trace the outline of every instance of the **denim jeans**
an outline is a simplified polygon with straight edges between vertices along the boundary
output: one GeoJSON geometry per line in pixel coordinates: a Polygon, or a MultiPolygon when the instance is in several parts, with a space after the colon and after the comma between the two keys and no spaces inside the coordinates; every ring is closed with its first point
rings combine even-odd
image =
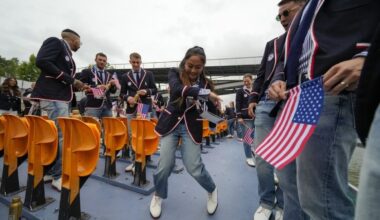
{"type": "Polygon", "coordinates": [[[360,179],[358,197],[357,202],[355,220],[369,219],[380,219],[380,211],[379,207],[380,201],[378,190],[380,183],[380,171],[379,167],[380,155],[380,135],[380,104],[379,104],[374,117],[370,130],[366,145],[366,149],[360,174],[360,179]]]}
{"type": "MultiPolygon", "coordinates": [[[[238,122],[238,123],[241,128],[242,134],[243,139],[245,134],[245,133],[249,126],[249,128],[252,128],[253,126],[254,120],[248,119],[244,119],[244,125],[243,122],[238,122]]],[[[252,153],[251,146],[243,141],[244,152],[247,159],[254,157],[252,155],[252,153]]]]}
{"type": "Polygon", "coordinates": [[[236,119],[234,118],[232,119],[228,119],[228,134],[232,135],[232,136],[234,135],[235,123],[236,119]]]}
{"type": "Polygon", "coordinates": [[[243,127],[244,126],[240,125],[239,121],[238,123],[236,119],[235,124],[236,122],[236,127],[237,137],[241,139],[242,137],[243,139],[243,134],[244,136],[243,131],[243,129],[242,131],[243,127]]]}
{"type": "MultiPolygon", "coordinates": [[[[283,193],[279,185],[276,190],[274,179],[274,167],[261,158],[260,156],[256,155],[256,167],[257,175],[259,183],[258,188],[258,193],[260,197],[260,205],[267,209],[273,209],[276,204],[277,199],[277,206],[282,209],[284,208],[284,204],[283,193]]],[[[275,118],[268,116],[270,112],[276,104],[276,102],[269,100],[265,101],[260,101],[256,108],[255,115],[256,115],[254,123],[255,130],[254,147],[256,149],[270,132],[274,126],[275,118]]]]}
{"type": "Polygon", "coordinates": [[[182,138],[182,143],[180,149],[181,150],[183,163],[188,173],[209,193],[213,192],[215,190],[216,186],[213,180],[203,164],[201,157],[201,150],[199,145],[194,143],[189,135],[184,123],[180,123],[171,133],[161,138],[160,143],[161,141],[160,157],[158,165],[154,175],[154,182],[156,191],[156,195],[164,199],[167,198],[168,190],[168,179],[175,164],[175,154],[178,144],[179,138],[182,138]]]}
{"type": "MultiPolygon", "coordinates": [[[[330,219],[340,219],[348,220],[353,219],[354,211],[354,205],[348,194],[348,165],[352,154],[356,144],[356,132],[354,128],[354,118],[353,111],[355,100],[355,95],[351,93],[334,96],[325,94],[323,110],[318,123],[313,134],[305,146],[303,151],[295,161],[296,171],[292,171],[292,165],[290,164],[279,172],[280,182],[285,184],[282,188],[285,198],[285,210],[287,206],[286,194],[295,196],[298,192],[299,199],[302,209],[309,215],[311,219],[325,220],[330,219]]],[[[296,219],[292,217],[283,219],[296,219]]]]}
{"type": "Polygon", "coordinates": [[[101,108],[86,108],[85,111],[85,115],[88,116],[96,117],[96,118],[100,119],[104,117],[110,117],[114,116],[112,114],[111,108],[110,110],[104,103],[101,108]]]}
{"type": "Polygon", "coordinates": [[[68,117],[69,115],[69,103],[65,102],[57,101],[50,101],[42,100],[41,99],[40,104],[41,111],[46,111],[49,119],[54,120],[56,125],[58,129],[58,143],[59,141],[57,156],[56,161],[54,165],[50,170],[48,174],[53,176],[54,179],[58,179],[61,177],[62,171],[62,153],[63,139],[61,130],[59,126],[58,125],[57,118],[60,117],[68,117]]]}

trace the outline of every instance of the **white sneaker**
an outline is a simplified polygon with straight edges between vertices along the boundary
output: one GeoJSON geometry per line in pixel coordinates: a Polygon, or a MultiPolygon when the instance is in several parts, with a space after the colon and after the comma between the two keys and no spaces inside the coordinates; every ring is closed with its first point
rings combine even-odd
{"type": "Polygon", "coordinates": [[[60,178],[56,180],[54,178],[52,182],[52,187],[54,188],[60,192],[61,192],[62,184],[62,178],[60,178]]]}
{"type": "Polygon", "coordinates": [[[134,163],[133,163],[129,165],[125,168],[125,172],[133,172],[134,170],[134,163]]]}
{"type": "Polygon", "coordinates": [[[255,162],[253,158],[247,158],[246,161],[249,166],[254,167],[255,167],[255,162]]]}
{"type": "Polygon", "coordinates": [[[53,176],[51,175],[46,175],[43,177],[43,181],[45,182],[49,182],[53,181],[53,176]]]}
{"type": "Polygon", "coordinates": [[[162,200],[163,199],[158,196],[154,195],[153,195],[150,205],[150,213],[153,218],[155,218],[155,219],[160,217],[162,209],[161,208],[162,200]]]}
{"type": "Polygon", "coordinates": [[[215,188],[215,189],[212,193],[208,193],[207,208],[207,209],[209,215],[213,215],[215,212],[217,208],[218,204],[217,192],[217,188],[215,188]]]}
{"type": "Polygon", "coordinates": [[[269,220],[272,213],[272,210],[264,208],[265,207],[260,206],[259,207],[256,211],[254,215],[254,216],[253,220],[269,220]]]}
{"type": "Polygon", "coordinates": [[[283,214],[283,209],[277,208],[276,207],[275,214],[275,220],[283,220],[283,216],[284,212],[283,214]]]}

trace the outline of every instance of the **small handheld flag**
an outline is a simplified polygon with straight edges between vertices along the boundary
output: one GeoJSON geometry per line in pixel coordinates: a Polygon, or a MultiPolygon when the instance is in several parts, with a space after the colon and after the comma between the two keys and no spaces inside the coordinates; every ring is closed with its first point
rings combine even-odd
{"type": "Polygon", "coordinates": [[[310,137],[313,133],[322,112],[324,96],[323,85],[323,79],[319,77],[313,80],[305,82],[300,85],[289,90],[289,97],[282,112],[268,136],[264,140],[256,149],[256,153],[269,163],[278,169],[282,168],[286,165],[294,160],[302,151],[310,137]]]}

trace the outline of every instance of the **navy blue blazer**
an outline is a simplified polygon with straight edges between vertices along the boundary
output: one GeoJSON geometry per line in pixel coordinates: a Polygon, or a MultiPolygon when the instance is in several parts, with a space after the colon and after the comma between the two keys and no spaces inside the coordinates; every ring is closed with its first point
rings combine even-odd
{"type": "Polygon", "coordinates": [[[71,102],[73,95],[72,83],[74,82],[74,77],[76,69],[75,63],[72,58],[70,49],[64,40],[52,37],[44,41],[36,57],[36,66],[41,69],[41,74],[37,80],[31,96],[32,98],[48,100],[53,100],[71,102]]]}
{"type": "MultiPolygon", "coordinates": [[[[144,96],[140,96],[140,99],[137,101],[144,104],[149,105],[149,112],[153,111],[152,110],[152,100],[151,96],[155,95],[157,92],[157,86],[156,88],[154,77],[152,72],[144,69],[141,69],[141,74],[140,81],[139,85],[135,80],[132,71],[130,71],[122,76],[120,83],[121,84],[121,88],[120,95],[123,100],[127,101],[128,97],[134,97],[136,94],[138,90],[145,89],[148,93],[144,96]]],[[[137,108],[137,104],[132,107],[128,104],[127,103],[126,113],[128,114],[132,114],[137,111],[136,110],[137,108]]]]}
{"type": "Polygon", "coordinates": [[[285,40],[286,36],[286,32],[280,36],[267,42],[262,60],[258,71],[257,76],[253,84],[253,89],[250,95],[249,101],[250,103],[255,102],[253,103],[258,103],[260,99],[264,94],[266,90],[270,84],[273,74],[274,74],[276,65],[279,63],[280,57],[282,53],[285,40]]]}
{"type": "Polygon", "coordinates": [[[365,143],[373,120],[377,109],[380,103],[380,91],[379,87],[380,83],[380,64],[379,60],[380,54],[380,24],[379,24],[374,38],[369,49],[368,56],[363,67],[362,73],[361,75],[357,92],[357,100],[355,112],[356,129],[360,138],[363,143],[365,143]]]}
{"type": "Polygon", "coordinates": [[[237,118],[249,119],[253,119],[248,114],[249,97],[251,93],[249,90],[242,88],[241,88],[237,90],[235,99],[236,107],[236,114],[237,118]]]}
{"type": "MultiPolygon", "coordinates": [[[[352,59],[357,54],[365,50],[367,50],[377,25],[380,20],[380,1],[376,0],[342,0],[338,1],[328,0],[324,0],[316,15],[313,19],[312,36],[313,47],[311,52],[311,60],[308,67],[308,75],[310,79],[323,75],[329,68],[338,63],[343,61],[352,59]]],[[[289,51],[289,46],[292,39],[299,24],[304,7],[298,14],[293,21],[287,34],[285,45],[285,51],[289,51]]],[[[279,80],[286,80],[282,66],[275,74],[272,81],[279,80]]],[[[289,54],[285,54],[287,57],[289,54]]]]}
{"type": "MultiPolygon", "coordinates": [[[[180,122],[185,123],[188,132],[194,143],[200,144],[202,140],[202,119],[199,112],[196,108],[195,104],[189,105],[191,106],[186,106],[186,101],[185,101],[187,97],[193,97],[193,99],[198,99],[198,94],[201,88],[210,88],[210,85],[206,81],[201,81],[199,87],[184,86],[181,81],[178,69],[173,68],[169,70],[168,76],[170,91],[170,100],[168,104],[164,110],[161,114],[157,124],[155,130],[160,136],[164,136],[169,134],[177,127],[180,122]],[[184,102],[179,106],[178,99],[182,97],[184,102]]],[[[216,113],[216,106],[208,100],[207,104],[208,110],[213,113],[216,113]]],[[[215,124],[210,123],[210,127],[215,127],[215,124]]]]}
{"type": "MultiPolygon", "coordinates": [[[[76,78],[93,88],[97,87],[97,85],[101,85],[101,84],[105,85],[109,83],[109,82],[112,78],[112,74],[107,71],[105,71],[105,82],[102,82],[91,69],[85,69],[79,74],[77,74],[76,78]]],[[[108,89],[105,94],[105,99],[96,99],[92,93],[93,92],[86,92],[87,100],[86,105],[85,103],[85,108],[99,108],[103,106],[103,103],[107,105],[107,108],[111,109],[112,107],[112,102],[110,96],[111,92],[113,95],[117,90],[115,84],[108,89]]]]}

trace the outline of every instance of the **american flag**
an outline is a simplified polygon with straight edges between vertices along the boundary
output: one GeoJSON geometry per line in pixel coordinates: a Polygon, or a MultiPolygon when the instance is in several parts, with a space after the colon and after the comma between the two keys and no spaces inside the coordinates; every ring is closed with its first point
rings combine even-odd
{"type": "Polygon", "coordinates": [[[117,74],[115,71],[112,76],[112,79],[115,80],[115,86],[118,88],[116,89],[121,89],[121,86],[117,76],[117,74]]]}
{"type": "Polygon", "coordinates": [[[254,138],[252,136],[254,132],[254,129],[252,128],[248,128],[245,133],[243,140],[243,141],[249,145],[252,145],[254,141],[254,138]]]}
{"type": "Polygon", "coordinates": [[[137,114],[141,116],[141,118],[146,118],[148,113],[149,107],[150,106],[142,103],[138,103],[137,108],[137,114]]]}
{"type": "Polygon", "coordinates": [[[103,98],[104,96],[104,91],[100,88],[91,88],[91,90],[95,98],[103,98]]]}
{"type": "Polygon", "coordinates": [[[282,168],[295,159],[302,151],[305,145],[312,134],[318,122],[322,110],[324,97],[323,86],[323,79],[319,77],[313,80],[308,81],[296,87],[292,88],[289,92],[289,97],[281,114],[275,124],[273,129],[256,150],[256,153],[269,163],[278,169],[282,168]]]}

